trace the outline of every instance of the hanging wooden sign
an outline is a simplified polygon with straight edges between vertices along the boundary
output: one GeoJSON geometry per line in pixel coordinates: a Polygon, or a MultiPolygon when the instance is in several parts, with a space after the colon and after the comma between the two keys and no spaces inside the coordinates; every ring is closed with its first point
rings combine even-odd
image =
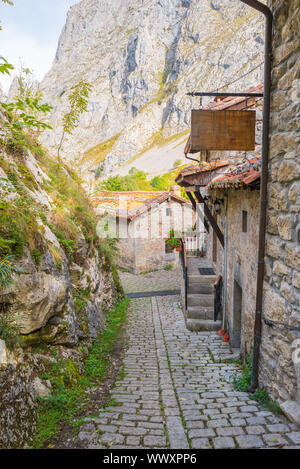
{"type": "Polygon", "coordinates": [[[256,111],[250,111],[224,110],[219,111],[203,110],[192,110],[191,129],[191,135],[190,139],[191,153],[206,150],[221,150],[244,151],[251,151],[255,149],[255,131],[256,111]]]}

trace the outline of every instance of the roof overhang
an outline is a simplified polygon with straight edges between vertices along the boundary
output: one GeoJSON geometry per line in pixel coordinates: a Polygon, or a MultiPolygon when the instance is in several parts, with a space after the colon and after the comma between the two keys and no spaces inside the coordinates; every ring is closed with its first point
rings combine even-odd
{"type": "Polygon", "coordinates": [[[199,166],[195,165],[189,168],[185,168],[176,178],[176,183],[187,190],[191,191],[191,186],[195,190],[200,187],[206,187],[215,177],[223,175],[225,170],[229,165],[229,161],[215,161],[217,162],[212,162],[203,166],[199,166]]]}

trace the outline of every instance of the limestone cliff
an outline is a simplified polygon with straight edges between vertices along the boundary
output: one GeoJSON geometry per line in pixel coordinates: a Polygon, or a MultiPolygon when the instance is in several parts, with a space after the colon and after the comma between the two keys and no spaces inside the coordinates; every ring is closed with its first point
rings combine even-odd
{"type": "Polygon", "coordinates": [[[93,184],[96,176],[110,174],[134,158],[138,158],[146,152],[156,149],[151,155],[151,164],[145,163],[145,170],[151,169],[162,156],[158,148],[171,143],[167,167],[177,158],[183,156],[182,147],[189,124],[191,106],[199,106],[198,99],[192,101],[186,96],[186,92],[195,90],[210,91],[242,77],[238,82],[224,89],[240,91],[260,82],[263,58],[263,18],[253,10],[234,0],[83,0],[71,8],[60,38],[53,66],[40,85],[46,100],[55,106],[50,119],[55,130],[44,133],[43,141],[49,148],[56,149],[61,135],[61,118],[66,110],[68,89],[82,78],[93,84],[93,91],[89,103],[89,110],[82,118],[81,126],[65,143],[62,153],[67,160],[76,160],[84,178],[93,184]]]}
{"type": "MultiPolygon", "coordinates": [[[[0,396],[0,448],[22,447],[31,435],[35,425],[37,397],[47,391],[47,386],[38,380],[44,368],[44,359],[54,347],[63,354],[70,354],[80,362],[82,353],[81,346],[90,344],[105,327],[106,313],[122,294],[117,274],[111,261],[109,246],[100,241],[96,234],[96,221],[93,210],[76,174],[66,166],[51,159],[30,136],[19,133],[5,140],[0,139],[0,396]]],[[[8,119],[5,113],[0,113],[0,131],[8,119]]]]}

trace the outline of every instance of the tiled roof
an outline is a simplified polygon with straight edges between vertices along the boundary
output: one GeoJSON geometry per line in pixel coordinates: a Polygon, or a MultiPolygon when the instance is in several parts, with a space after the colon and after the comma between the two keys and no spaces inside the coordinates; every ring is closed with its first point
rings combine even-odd
{"type": "Polygon", "coordinates": [[[208,189],[217,189],[238,188],[259,183],[261,172],[261,158],[254,157],[244,162],[234,166],[230,166],[223,175],[215,177],[207,186],[208,189]]]}
{"type": "Polygon", "coordinates": [[[126,192],[120,191],[99,191],[92,196],[92,205],[97,209],[113,213],[117,212],[118,217],[124,217],[132,220],[156,205],[158,205],[164,202],[170,198],[180,203],[190,204],[187,200],[170,191],[130,191],[126,192]]]}
{"type": "MultiPolygon", "coordinates": [[[[223,98],[208,104],[208,105],[205,109],[215,110],[232,109],[244,109],[255,104],[256,100],[260,98],[244,97],[225,97],[223,98]]],[[[249,89],[244,92],[247,93],[259,93],[263,92],[264,87],[262,83],[257,86],[249,89]]]]}
{"type": "Polygon", "coordinates": [[[230,162],[226,160],[218,160],[211,162],[202,162],[197,165],[192,165],[187,167],[179,173],[176,179],[176,183],[183,187],[187,187],[196,186],[205,187],[215,176],[223,174],[227,167],[229,166],[230,162]]]}
{"type": "Polygon", "coordinates": [[[212,171],[218,168],[224,167],[230,165],[229,161],[225,160],[216,160],[218,161],[206,162],[201,162],[198,164],[190,165],[184,168],[179,174],[175,180],[177,183],[177,179],[181,179],[181,177],[187,176],[193,174],[203,173],[208,171],[212,171]]]}

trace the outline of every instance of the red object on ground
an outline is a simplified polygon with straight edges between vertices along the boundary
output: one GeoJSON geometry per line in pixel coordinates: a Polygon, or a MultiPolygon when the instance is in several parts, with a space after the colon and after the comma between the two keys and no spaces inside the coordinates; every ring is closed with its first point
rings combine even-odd
{"type": "Polygon", "coordinates": [[[225,333],[225,334],[223,338],[223,342],[228,342],[229,341],[229,337],[228,333],[225,333]]]}
{"type": "Polygon", "coordinates": [[[225,332],[226,331],[222,329],[220,333],[221,336],[224,336],[225,332]]]}

